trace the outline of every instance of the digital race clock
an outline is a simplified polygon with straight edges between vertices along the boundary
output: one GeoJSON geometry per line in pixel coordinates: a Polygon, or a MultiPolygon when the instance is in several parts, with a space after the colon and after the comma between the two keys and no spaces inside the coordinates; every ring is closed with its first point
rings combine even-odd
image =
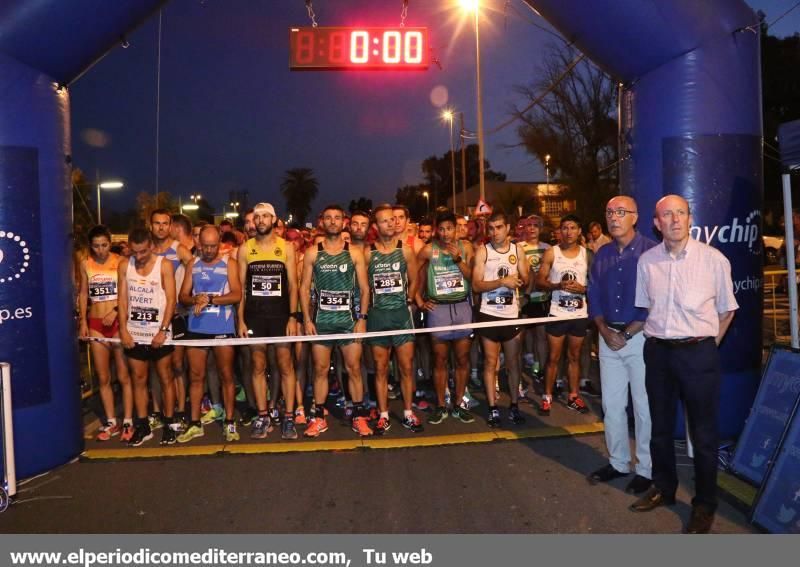
{"type": "Polygon", "coordinates": [[[353,28],[349,27],[301,27],[290,29],[290,68],[294,70],[315,69],[427,69],[429,60],[427,28],[413,27],[398,27],[394,28],[376,27],[353,28]]]}

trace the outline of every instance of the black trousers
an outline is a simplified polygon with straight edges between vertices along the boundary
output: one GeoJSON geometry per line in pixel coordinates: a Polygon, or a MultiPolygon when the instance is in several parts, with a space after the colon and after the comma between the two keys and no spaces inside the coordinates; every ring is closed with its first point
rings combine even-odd
{"type": "Polygon", "coordinates": [[[646,384],[652,423],[651,446],[653,483],[665,495],[674,497],[678,484],[674,447],[674,433],[678,400],[683,401],[689,424],[689,431],[694,449],[695,491],[694,505],[702,505],[713,512],[717,504],[717,465],[719,440],[718,425],[718,412],[721,376],[718,349],[714,340],[710,338],[695,344],[683,345],[670,345],[647,339],[644,349],[644,358],[646,366],[646,384]]]}

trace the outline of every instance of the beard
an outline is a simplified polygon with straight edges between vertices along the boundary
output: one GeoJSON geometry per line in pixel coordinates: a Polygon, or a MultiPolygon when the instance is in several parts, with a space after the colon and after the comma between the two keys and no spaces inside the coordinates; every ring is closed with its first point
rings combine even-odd
{"type": "Polygon", "coordinates": [[[255,229],[256,234],[262,236],[269,235],[272,231],[274,227],[274,225],[270,225],[269,227],[263,228],[262,227],[257,225],[255,229]]]}

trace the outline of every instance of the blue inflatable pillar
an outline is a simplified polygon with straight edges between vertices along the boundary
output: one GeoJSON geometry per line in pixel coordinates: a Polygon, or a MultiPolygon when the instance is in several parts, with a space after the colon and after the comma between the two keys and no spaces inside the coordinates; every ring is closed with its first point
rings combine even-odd
{"type": "Polygon", "coordinates": [[[77,365],[71,272],[71,188],[67,159],[70,153],[69,100],[65,90],[58,92],[56,83],[44,74],[0,53],[0,75],[4,84],[0,90],[0,361],[9,362],[12,368],[12,390],[17,478],[24,478],[53,468],[78,455],[83,447],[77,365]]]}
{"type": "Polygon", "coordinates": [[[721,348],[723,376],[720,412],[720,432],[725,439],[740,433],[756,392],[760,376],[762,345],[762,264],[761,213],[763,200],[761,98],[758,18],[743,0],[592,0],[528,0],[536,9],[591,59],[623,83],[622,118],[623,144],[622,192],[636,197],[640,213],[639,230],[650,234],[655,203],[666,194],[676,193],[687,198],[693,213],[692,237],[719,248],[730,260],[739,309],[721,348]]]}

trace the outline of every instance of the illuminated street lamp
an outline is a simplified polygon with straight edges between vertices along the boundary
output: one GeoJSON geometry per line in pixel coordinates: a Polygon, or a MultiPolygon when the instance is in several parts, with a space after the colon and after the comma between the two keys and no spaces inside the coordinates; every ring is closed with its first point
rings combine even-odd
{"type": "Polygon", "coordinates": [[[201,198],[201,194],[193,194],[189,196],[193,203],[189,204],[183,205],[180,202],[180,196],[179,199],[179,208],[183,211],[195,211],[199,209],[199,205],[197,203],[201,198]]]}
{"type": "Polygon", "coordinates": [[[426,217],[429,216],[429,192],[424,190],[423,195],[426,199],[426,217]]]}
{"type": "Polygon", "coordinates": [[[478,158],[479,164],[479,177],[480,199],[485,199],[485,179],[484,156],[484,139],[483,124],[482,101],[482,86],[480,64],[479,24],[480,14],[480,0],[459,0],[462,8],[468,12],[474,12],[474,17],[476,48],[476,82],[477,104],[477,124],[478,146],[479,154],[478,158]]]}
{"type": "Polygon", "coordinates": [[[120,181],[106,181],[108,182],[97,183],[97,220],[98,224],[102,224],[101,215],[101,189],[111,190],[123,188],[124,184],[120,181]]]}
{"type": "Polygon", "coordinates": [[[452,192],[453,204],[453,213],[456,214],[456,188],[454,154],[453,127],[454,111],[447,109],[442,114],[442,119],[449,123],[449,132],[451,167],[452,192]]]}

